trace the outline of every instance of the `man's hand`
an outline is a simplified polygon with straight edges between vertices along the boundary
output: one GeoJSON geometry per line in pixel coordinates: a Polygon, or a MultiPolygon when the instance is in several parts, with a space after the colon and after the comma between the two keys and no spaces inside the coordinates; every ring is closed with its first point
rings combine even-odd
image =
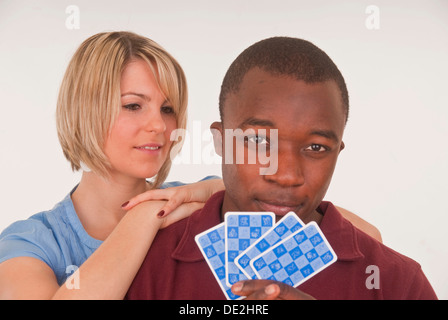
{"type": "Polygon", "coordinates": [[[241,281],[234,284],[231,289],[234,294],[241,296],[246,296],[245,300],[314,300],[313,297],[297,289],[285,284],[281,282],[270,280],[248,280],[244,281],[241,281]]]}

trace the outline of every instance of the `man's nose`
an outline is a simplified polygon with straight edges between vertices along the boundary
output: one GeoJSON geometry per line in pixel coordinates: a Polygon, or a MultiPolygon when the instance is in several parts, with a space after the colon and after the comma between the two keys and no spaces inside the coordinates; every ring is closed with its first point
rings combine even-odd
{"type": "Polygon", "coordinates": [[[302,168],[303,162],[298,151],[292,150],[279,150],[277,154],[277,158],[278,164],[277,170],[274,174],[270,175],[265,175],[265,179],[269,181],[277,184],[283,187],[296,187],[304,184],[304,178],[302,168]]]}

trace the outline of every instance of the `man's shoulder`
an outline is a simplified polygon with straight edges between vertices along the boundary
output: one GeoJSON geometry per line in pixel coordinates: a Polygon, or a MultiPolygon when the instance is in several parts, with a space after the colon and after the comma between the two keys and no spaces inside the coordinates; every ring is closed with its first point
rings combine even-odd
{"type": "Polygon", "coordinates": [[[343,217],[356,227],[375,239],[381,242],[382,242],[382,237],[380,232],[379,229],[372,224],[362,218],[358,215],[344,208],[337,206],[335,206],[335,207],[343,217]]]}
{"type": "Polygon", "coordinates": [[[321,210],[325,213],[324,218],[321,223],[324,233],[338,256],[340,271],[344,270],[348,277],[353,277],[364,282],[369,275],[368,272],[376,273],[380,282],[381,294],[384,299],[432,299],[436,297],[430,284],[423,272],[420,264],[411,258],[393,249],[357,228],[349,221],[343,217],[331,203],[323,203],[321,210]]]}
{"type": "Polygon", "coordinates": [[[354,232],[356,236],[357,242],[361,252],[365,255],[366,259],[370,260],[374,260],[383,265],[392,268],[412,269],[416,270],[421,268],[419,263],[411,258],[393,249],[386,244],[379,241],[370,235],[359,229],[354,226],[354,232]]]}

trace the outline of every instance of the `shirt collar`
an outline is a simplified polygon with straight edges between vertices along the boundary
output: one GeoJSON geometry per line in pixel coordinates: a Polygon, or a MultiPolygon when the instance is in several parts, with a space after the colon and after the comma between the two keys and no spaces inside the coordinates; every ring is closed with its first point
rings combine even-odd
{"type": "Polygon", "coordinates": [[[355,228],[350,222],[343,217],[331,202],[323,201],[320,205],[317,210],[323,214],[323,218],[319,226],[338,257],[338,260],[343,261],[351,261],[363,258],[364,257],[359,248],[355,228]]]}
{"type": "Polygon", "coordinates": [[[223,221],[221,217],[221,209],[225,191],[219,191],[210,197],[202,209],[196,211],[188,218],[183,236],[172,255],[174,259],[187,262],[194,262],[203,260],[203,257],[194,239],[196,235],[204,231],[217,225],[223,221]]]}
{"type": "MultiPolygon", "coordinates": [[[[194,239],[196,235],[206,230],[215,226],[223,221],[221,215],[221,209],[225,191],[221,191],[214,194],[206,203],[203,208],[193,213],[188,219],[184,233],[180,241],[172,255],[174,259],[186,262],[194,262],[203,260],[203,257],[194,239]]],[[[364,257],[359,248],[353,225],[343,217],[331,202],[323,201],[318,208],[318,211],[323,214],[323,218],[319,226],[338,257],[339,261],[353,261],[364,257]]]]}

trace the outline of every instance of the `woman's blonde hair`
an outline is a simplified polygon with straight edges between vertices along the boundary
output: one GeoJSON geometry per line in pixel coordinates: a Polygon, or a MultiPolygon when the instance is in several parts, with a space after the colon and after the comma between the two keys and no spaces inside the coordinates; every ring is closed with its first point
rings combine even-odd
{"type": "MultiPolygon", "coordinates": [[[[65,156],[70,162],[73,170],[80,170],[82,162],[94,172],[107,178],[110,167],[110,163],[103,151],[103,146],[111,128],[121,108],[120,78],[124,68],[132,59],[142,59],[147,62],[156,78],[161,91],[172,105],[176,116],[178,129],[186,129],[187,86],[185,75],[178,62],[156,42],[131,32],[110,32],[97,34],[89,38],[82,43],[70,61],[62,82],[57,103],[56,121],[59,140],[65,156]]],[[[171,159],[169,155],[154,180],[154,187],[158,187],[167,178],[171,165],[171,159]]],[[[171,147],[179,143],[176,138],[171,147]]],[[[176,146],[176,150],[180,150],[180,146],[176,146]]]]}

